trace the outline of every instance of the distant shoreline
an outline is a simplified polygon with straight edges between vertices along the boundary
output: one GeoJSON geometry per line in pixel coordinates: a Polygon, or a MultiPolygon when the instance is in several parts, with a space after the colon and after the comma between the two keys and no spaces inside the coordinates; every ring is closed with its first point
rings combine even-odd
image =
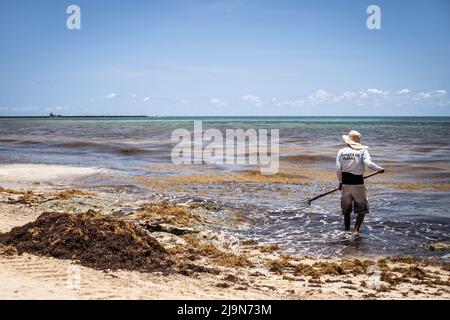
{"type": "Polygon", "coordinates": [[[59,116],[0,116],[0,119],[9,119],[14,118],[21,119],[25,118],[26,119],[30,118],[37,119],[49,119],[80,118],[158,118],[154,116],[136,116],[130,115],[132,116],[119,115],[113,116],[103,115],[83,116],[63,116],[57,115],[59,116]]]}
{"type": "Polygon", "coordinates": [[[450,116],[336,116],[332,115],[326,116],[200,116],[196,115],[186,116],[160,116],[130,115],[87,115],[65,116],[60,115],[50,116],[0,116],[0,119],[84,119],[107,118],[111,118],[118,119],[122,118],[143,119],[192,119],[253,119],[281,119],[304,118],[335,118],[339,119],[366,118],[401,118],[406,119],[433,118],[437,119],[442,118],[450,118],[450,116]]]}

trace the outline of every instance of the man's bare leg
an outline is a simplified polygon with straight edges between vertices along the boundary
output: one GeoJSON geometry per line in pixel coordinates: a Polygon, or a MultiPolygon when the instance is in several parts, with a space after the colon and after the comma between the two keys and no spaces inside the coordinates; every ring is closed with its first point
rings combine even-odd
{"type": "Polygon", "coordinates": [[[348,213],[344,214],[344,221],[345,229],[346,231],[350,231],[351,217],[351,213],[348,213]]]}
{"type": "Polygon", "coordinates": [[[365,217],[365,214],[358,214],[356,220],[353,234],[358,235],[360,231],[360,228],[362,224],[365,217]]]}

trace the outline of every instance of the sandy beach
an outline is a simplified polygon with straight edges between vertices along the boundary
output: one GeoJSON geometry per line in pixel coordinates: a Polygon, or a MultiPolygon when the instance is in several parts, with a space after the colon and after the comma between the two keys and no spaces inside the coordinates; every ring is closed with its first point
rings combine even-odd
{"type": "MultiPolygon", "coordinates": [[[[156,200],[136,202],[130,195],[104,192],[95,193],[90,190],[65,190],[58,184],[50,185],[35,180],[28,189],[0,189],[0,255],[0,298],[5,299],[406,299],[450,299],[450,267],[448,263],[432,259],[419,259],[412,257],[369,257],[357,256],[341,258],[322,258],[288,254],[275,245],[260,244],[251,238],[237,242],[225,234],[212,229],[211,225],[223,223],[214,216],[214,206],[207,202],[195,201],[173,204],[156,200]],[[171,267],[162,271],[144,272],[137,270],[117,269],[114,264],[96,264],[73,256],[73,259],[58,258],[58,253],[37,249],[48,224],[27,224],[36,222],[43,212],[56,212],[67,214],[75,222],[81,217],[86,217],[85,225],[91,214],[95,219],[108,216],[108,222],[129,226],[157,240],[165,250],[165,259],[171,260],[171,267]],[[12,228],[26,226],[8,239],[12,243],[4,243],[12,228]],[[29,237],[32,245],[23,246],[25,237],[29,237]]],[[[52,167],[42,172],[41,181],[46,181],[46,171],[52,178],[64,171],[64,167],[52,167]]],[[[65,171],[64,179],[84,172],[80,169],[65,171]]],[[[2,167],[3,176],[9,177],[13,175],[11,167],[2,167]]],[[[246,222],[238,216],[227,223],[236,225],[246,222]]],[[[89,234],[81,226],[80,239],[88,240],[89,234]]],[[[21,172],[34,171],[36,167],[22,165],[21,172]]],[[[75,236],[67,227],[61,232],[68,232],[72,240],[75,236]]],[[[50,247],[60,248],[57,244],[51,243],[50,247]]]]}
{"type": "MultiPolygon", "coordinates": [[[[104,0],[90,1],[2,1],[0,42],[0,300],[177,300],[144,305],[146,313],[183,318],[230,318],[276,316],[281,312],[303,315],[307,304],[316,313],[337,311],[298,300],[450,300],[450,41],[450,0],[349,1],[159,0],[112,1],[104,0]],[[193,307],[181,300],[196,300],[193,307]],[[255,304],[231,301],[256,300],[255,304]]],[[[372,314],[364,301],[364,313],[372,314]]]]}

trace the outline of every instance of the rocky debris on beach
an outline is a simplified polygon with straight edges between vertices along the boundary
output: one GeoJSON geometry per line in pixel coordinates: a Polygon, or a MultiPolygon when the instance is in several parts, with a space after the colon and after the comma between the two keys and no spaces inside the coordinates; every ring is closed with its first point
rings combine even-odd
{"type": "Polygon", "coordinates": [[[148,272],[160,271],[169,272],[174,263],[164,248],[146,232],[135,225],[131,223],[91,211],[81,214],[55,213],[43,213],[35,221],[20,227],[13,228],[10,232],[0,235],[0,243],[6,246],[14,246],[19,254],[29,253],[63,259],[69,259],[77,261],[84,266],[102,270],[116,270],[121,269],[148,272]]]}
{"type": "Polygon", "coordinates": [[[180,236],[181,235],[197,233],[200,231],[191,228],[183,227],[179,227],[167,224],[161,223],[152,223],[148,221],[142,220],[140,222],[139,220],[139,225],[145,229],[150,232],[164,232],[169,233],[180,236]]]}

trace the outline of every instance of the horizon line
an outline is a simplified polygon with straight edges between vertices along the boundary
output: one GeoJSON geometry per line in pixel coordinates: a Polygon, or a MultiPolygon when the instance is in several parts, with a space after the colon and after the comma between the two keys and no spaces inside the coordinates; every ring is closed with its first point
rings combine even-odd
{"type": "Polygon", "coordinates": [[[14,116],[0,115],[0,119],[15,118],[46,118],[50,119],[73,118],[147,118],[151,119],[174,118],[246,118],[316,118],[362,118],[366,117],[371,118],[449,118],[450,115],[382,115],[384,116],[376,115],[358,115],[354,116],[340,115],[341,116],[333,115],[278,115],[274,116],[268,115],[263,116],[259,115],[183,115],[167,115],[163,116],[157,115],[66,115],[68,116],[60,115],[55,116],[43,115],[32,115],[14,116]]]}

